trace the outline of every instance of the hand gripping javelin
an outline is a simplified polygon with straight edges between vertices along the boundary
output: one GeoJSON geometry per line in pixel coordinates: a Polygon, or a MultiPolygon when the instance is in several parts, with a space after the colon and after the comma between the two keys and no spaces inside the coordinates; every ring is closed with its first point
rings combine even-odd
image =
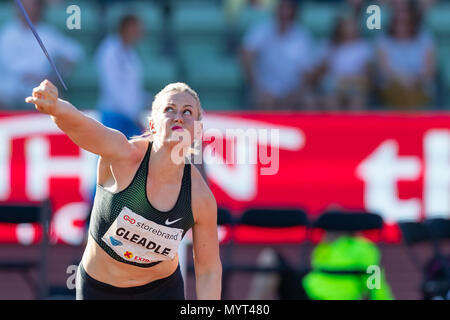
{"type": "Polygon", "coordinates": [[[67,88],[56,66],[51,58],[48,53],[35,28],[32,23],[29,17],[20,0],[15,0],[15,1],[23,15],[28,24],[29,27],[33,33],[38,42],[40,46],[47,58],[55,72],[59,80],[67,92],[67,88]]]}

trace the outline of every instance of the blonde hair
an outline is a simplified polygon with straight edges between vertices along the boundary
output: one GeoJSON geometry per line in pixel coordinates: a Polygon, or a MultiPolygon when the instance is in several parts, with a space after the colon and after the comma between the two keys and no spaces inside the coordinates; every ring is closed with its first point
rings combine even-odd
{"type": "Polygon", "coordinates": [[[153,111],[158,109],[161,107],[159,103],[161,99],[161,97],[170,92],[182,93],[185,92],[189,93],[196,101],[198,105],[199,113],[199,118],[196,120],[201,120],[204,112],[201,106],[199,98],[197,93],[190,87],[185,83],[179,82],[175,82],[177,83],[173,83],[169,84],[165,87],[156,95],[152,104],[152,114],[153,116],[153,111]]]}
{"type": "MultiPolygon", "coordinates": [[[[162,97],[168,93],[172,92],[181,93],[185,92],[190,94],[196,101],[198,105],[198,109],[199,113],[197,120],[202,120],[204,113],[204,111],[201,105],[198,95],[190,86],[185,83],[181,82],[177,82],[175,83],[171,83],[167,85],[157,94],[156,94],[152,103],[152,107],[151,114],[148,118],[150,121],[153,117],[154,112],[155,112],[161,108],[161,104],[160,101],[162,97]]],[[[143,134],[136,136],[132,136],[131,139],[147,140],[153,141],[154,133],[148,128],[143,134]]]]}

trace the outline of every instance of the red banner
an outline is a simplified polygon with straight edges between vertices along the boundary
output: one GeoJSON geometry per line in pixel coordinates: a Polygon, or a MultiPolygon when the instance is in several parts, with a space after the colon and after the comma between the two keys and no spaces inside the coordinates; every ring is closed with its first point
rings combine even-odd
{"type": "MultiPolygon", "coordinates": [[[[402,220],[417,220],[431,216],[449,217],[450,210],[450,114],[427,114],[357,113],[351,114],[251,113],[210,113],[204,119],[204,139],[203,162],[211,188],[219,206],[228,207],[236,216],[249,207],[296,207],[304,209],[312,219],[328,208],[338,206],[346,209],[365,210],[381,214],[386,224],[383,239],[388,242],[398,242],[401,236],[395,222],[402,220]]],[[[49,116],[33,113],[0,113],[0,201],[36,201],[50,197],[53,203],[52,240],[70,244],[80,244],[85,233],[84,224],[89,212],[90,193],[94,188],[96,173],[96,156],[80,149],[54,125],[49,116]]],[[[14,226],[0,225],[0,242],[32,243],[40,235],[34,227],[26,225],[14,226]]]]}
{"type": "MultiPolygon", "coordinates": [[[[49,116],[36,113],[0,113],[0,201],[13,202],[39,201],[50,197],[53,208],[53,214],[51,228],[51,241],[72,244],[81,244],[85,233],[84,225],[89,212],[89,194],[94,188],[96,176],[96,156],[79,148],[55,125],[49,116]]],[[[18,226],[12,225],[0,225],[0,242],[7,242],[29,244],[37,241],[40,234],[35,226],[24,224],[18,226]]]]}

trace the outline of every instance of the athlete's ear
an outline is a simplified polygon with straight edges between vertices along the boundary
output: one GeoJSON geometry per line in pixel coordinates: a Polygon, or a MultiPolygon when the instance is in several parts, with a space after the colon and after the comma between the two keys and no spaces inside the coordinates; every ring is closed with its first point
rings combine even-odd
{"type": "Polygon", "coordinates": [[[153,120],[150,118],[149,120],[149,124],[150,130],[153,134],[154,133],[156,132],[153,120]]]}

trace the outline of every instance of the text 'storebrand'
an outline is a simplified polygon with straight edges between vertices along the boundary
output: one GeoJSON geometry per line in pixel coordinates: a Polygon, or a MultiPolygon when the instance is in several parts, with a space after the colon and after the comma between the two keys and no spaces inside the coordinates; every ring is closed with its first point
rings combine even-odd
{"type": "Polygon", "coordinates": [[[128,260],[133,260],[138,262],[147,263],[163,260],[170,260],[174,258],[177,252],[179,244],[182,239],[183,229],[174,228],[158,224],[143,217],[135,213],[128,208],[124,207],[121,212],[105,234],[102,239],[108,246],[120,256],[124,257],[128,260]]]}

